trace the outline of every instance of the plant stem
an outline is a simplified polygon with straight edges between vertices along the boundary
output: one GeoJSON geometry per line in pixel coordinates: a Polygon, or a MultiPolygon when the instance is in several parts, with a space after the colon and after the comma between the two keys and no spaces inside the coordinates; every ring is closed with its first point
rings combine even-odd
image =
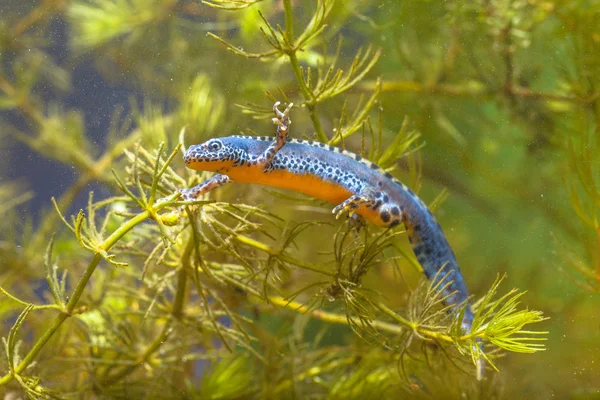
{"type": "Polygon", "coordinates": [[[294,40],[293,18],[291,0],[284,0],[283,2],[285,14],[285,32],[286,38],[290,44],[293,44],[294,40]]]}
{"type": "MultiPolygon", "coordinates": [[[[352,322],[359,323],[358,319],[345,315],[328,312],[317,309],[313,309],[299,302],[285,299],[285,298],[277,296],[269,296],[268,298],[269,302],[277,306],[289,309],[299,313],[306,314],[317,319],[327,322],[338,324],[348,325],[352,322]]],[[[403,333],[404,329],[403,327],[382,321],[371,321],[371,325],[376,328],[392,333],[397,334],[403,333]]]]}
{"type": "MultiPolygon", "coordinates": [[[[456,337],[452,337],[443,333],[425,328],[398,315],[382,303],[377,303],[377,307],[400,324],[398,325],[378,320],[370,321],[370,325],[374,328],[394,334],[400,334],[408,330],[414,331],[424,337],[450,343],[461,342],[469,340],[475,337],[484,337],[484,333],[478,334],[472,333],[456,337]]],[[[309,315],[314,318],[330,323],[348,325],[352,323],[358,324],[361,322],[356,318],[345,315],[333,313],[311,308],[299,302],[290,300],[277,296],[269,296],[268,299],[274,305],[292,310],[296,312],[309,315]]]]}
{"type": "Polygon", "coordinates": [[[21,300],[17,298],[9,293],[1,286],[0,287],[0,293],[1,293],[10,299],[24,306],[32,306],[31,310],[33,311],[35,310],[52,309],[56,309],[61,310],[60,306],[56,304],[40,305],[35,305],[21,300]]]}
{"type": "Polygon", "coordinates": [[[178,273],[178,279],[176,292],[175,297],[173,304],[172,314],[176,319],[180,319],[182,315],[185,302],[186,289],[187,279],[187,268],[181,268],[178,273]]]}
{"type": "Polygon", "coordinates": [[[309,110],[309,114],[315,130],[318,138],[320,142],[327,143],[328,139],[323,129],[319,119],[315,108],[316,106],[312,104],[308,104],[307,107],[309,110]]]}
{"type": "Polygon", "coordinates": [[[292,49],[287,52],[293,71],[299,86],[305,98],[308,103],[313,104],[314,99],[314,95],[307,86],[305,82],[304,78],[302,74],[301,68],[294,49],[292,49]]]}
{"type": "Polygon", "coordinates": [[[326,143],[328,139],[319,120],[316,108],[316,99],[310,88],[306,85],[299,62],[295,53],[299,50],[294,45],[293,18],[291,0],[284,0],[285,20],[286,27],[285,32],[286,39],[290,46],[292,46],[285,51],[289,59],[295,76],[301,91],[305,98],[307,107],[309,111],[310,117],[318,139],[322,142],[326,143]]]}
{"type": "Polygon", "coordinates": [[[288,55],[295,76],[299,86],[306,100],[306,106],[309,111],[310,118],[312,122],[318,139],[323,143],[327,143],[328,139],[323,129],[318,116],[316,108],[316,99],[310,89],[306,86],[299,63],[295,54],[295,52],[289,52],[288,55]]]}

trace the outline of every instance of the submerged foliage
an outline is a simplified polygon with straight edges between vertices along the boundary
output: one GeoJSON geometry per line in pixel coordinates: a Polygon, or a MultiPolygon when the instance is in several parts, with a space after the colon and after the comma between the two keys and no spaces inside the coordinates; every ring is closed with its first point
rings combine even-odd
{"type": "MultiPolygon", "coordinates": [[[[23,19],[20,5],[0,22],[2,134],[27,150],[53,162],[51,169],[74,168],[75,176],[51,203],[43,200],[36,219],[25,218],[24,205],[38,190],[12,182],[0,184],[0,306],[4,355],[0,368],[0,393],[31,398],[69,398],[86,394],[106,398],[388,398],[404,392],[413,397],[502,397],[522,393],[524,381],[551,382],[550,371],[519,377],[525,365],[557,356],[557,340],[544,353],[547,339],[563,334],[562,320],[576,321],[564,302],[577,285],[597,297],[600,278],[598,91],[600,33],[594,30],[600,3],[500,0],[487,1],[373,2],[319,0],[308,6],[293,1],[215,0],[201,2],[166,0],[52,0],[32,2],[23,19]],[[295,103],[291,134],[350,149],[395,174],[431,204],[456,252],[476,311],[471,334],[460,330],[461,310],[450,311],[440,293],[447,280],[434,285],[424,278],[401,229],[388,230],[331,218],[331,206],[293,194],[243,186],[225,187],[193,202],[181,202],[178,190],[195,185],[210,175],[185,170],[180,158],[185,145],[238,130],[254,117],[262,135],[272,135],[271,106],[276,99],[295,103]],[[89,113],[58,101],[76,86],[73,63],[100,73],[103,87],[127,86],[130,96],[119,109],[109,99],[110,125],[94,137],[89,113]],[[55,21],[67,22],[71,59],[61,61],[42,33],[56,32],[55,21]],[[534,56],[552,49],[563,57],[555,63],[537,63],[534,56]],[[475,365],[488,365],[482,382],[475,365]],[[507,236],[495,225],[515,227],[507,236]],[[531,292],[506,289],[504,281],[531,292]]],[[[580,385],[568,384],[561,393],[592,392],[593,372],[586,371],[580,385]]],[[[571,306],[583,314],[591,309],[587,299],[571,306]]],[[[572,367],[561,358],[559,372],[572,367]]],[[[82,97],[88,100],[96,94],[88,88],[82,97]]]]}

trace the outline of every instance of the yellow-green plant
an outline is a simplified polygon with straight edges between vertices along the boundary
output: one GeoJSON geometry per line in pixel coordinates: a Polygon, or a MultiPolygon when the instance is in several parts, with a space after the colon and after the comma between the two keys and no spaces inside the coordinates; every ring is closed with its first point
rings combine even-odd
{"type": "MultiPolygon", "coordinates": [[[[23,393],[32,398],[70,398],[89,394],[109,398],[338,398],[397,397],[402,391],[413,397],[491,397],[520,393],[527,378],[514,375],[530,362],[557,360],[558,370],[571,368],[553,350],[521,358],[510,353],[536,353],[565,329],[551,320],[532,330],[548,313],[562,322],[566,307],[559,267],[565,258],[577,270],[576,283],[597,293],[597,159],[598,103],[595,16],[599,6],[592,1],[580,10],[574,2],[502,0],[485,1],[375,2],[321,0],[307,4],[293,1],[217,0],[202,2],[167,0],[43,0],[23,13],[6,14],[0,22],[0,105],[8,117],[1,120],[3,141],[10,139],[60,166],[73,166],[75,177],[33,220],[23,221],[23,205],[38,189],[12,183],[0,186],[0,315],[4,320],[4,360],[0,367],[0,393],[23,393]],[[180,158],[184,146],[250,126],[261,135],[272,135],[273,127],[264,122],[275,99],[295,103],[291,135],[352,149],[394,174],[431,203],[456,251],[476,312],[472,333],[461,332],[460,317],[444,306],[437,287],[424,279],[400,229],[386,230],[331,220],[330,206],[292,194],[232,184],[189,204],[179,200],[177,192],[209,177],[185,169],[180,158]],[[115,109],[104,146],[96,146],[83,111],[50,98],[45,90],[62,96],[72,90],[70,67],[86,59],[110,85],[126,85],[134,93],[127,104],[115,109]],[[59,62],[43,39],[55,19],[68,22],[71,59],[59,62]],[[531,245],[532,232],[551,232],[554,254],[539,256],[549,245],[531,245]],[[562,53],[562,62],[535,67],[535,53],[548,62],[549,47],[562,53]],[[482,359],[490,366],[483,381],[476,380],[474,365],[482,359]],[[82,192],[89,202],[75,216],[82,192]],[[514,228],[510,235],[500,236],[497,226],[514,228]],[[568,197],[559,182],[557,171],[563,171],[568,197]],[[502,281],[529,291],[503,289],[502,281]]],[[[540,383],[552,380],[540,372],[540,383]]]]}

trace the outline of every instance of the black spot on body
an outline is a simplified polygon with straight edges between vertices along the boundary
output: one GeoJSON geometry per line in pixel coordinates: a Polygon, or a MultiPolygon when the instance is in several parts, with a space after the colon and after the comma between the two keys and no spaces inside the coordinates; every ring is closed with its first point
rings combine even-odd
{"type": "Polygon", "coordinates": [[[391,211],[392,215],[397,216],[399,216],[400,212],[399,208],[397,207],[392,207],[391,211]]]}
{"type": "Polygon", "coordinates": [[[390,221],[390,215],[387,211],[383,211],[380,215],[381,220],[386,223],[390,221]]]}
{"type": "Polygon", "coordinates": [[[399,220],[395,220],[391,222],[389,226],[391,228],[392,228],[400,224],[400,221],[399,220]]]}

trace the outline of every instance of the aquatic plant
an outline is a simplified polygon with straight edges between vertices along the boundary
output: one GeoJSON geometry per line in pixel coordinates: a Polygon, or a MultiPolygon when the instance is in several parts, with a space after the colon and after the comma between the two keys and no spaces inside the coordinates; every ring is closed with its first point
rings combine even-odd
{"type": "MultiPolygon", "coordinates": [[[[201,3],[158,0],[47,0],[33,6],[25,18],[7,17],[0,24],[0,42],[6,67],[0,73],[0,105],[11,114],[2,121],[3,134],[43,157],[74,168],[76,178],[35,220],[22,223],[23,205],[33,193],[13,182],[0,187],[1,243],[0,314],[6,322],[3,331],[4,362],[0,365],[0,391],[37,398],[65,398],[91,392],[111,398],[258,398],[388,396],[403,391],[420,397],[499,396],[503,375],[518,358],[498,356],[544,350],[549,328],[543,313],[523,306],[522,302],[541,308],[544,301],[501,283],[524,287],[536,270],[518,257],[531,225],[521,225],[506,246],[485,252],[468,233],[485,236],[480,209],[488,220],[496,213],[526,219],[520,204],[526,203],[553,225],[557,256],[540,264],[560,265],[563,258],[576,269],[565,273],[586,289],[597,293],[598,175],[597,145],[598,97],[593,73],[600,64],[585,56],[551,73],[564,79],[553,85],[537,75],[523,49],[552,46],[538,37],[544,31],[560,31],[582,40],[571,50],[591,55],[599,46],[593,28],[574,23],[590,17],[568,1],[559,8],[549,1],[428,2],[429,6],[322,0],[303,8],[294,1],[216,0],[201,3]],[[444,306],[438,287],[425,280],[404,238],[406,232],[336,221],[330,217],[331,206],[292,194],[239,186],[220,189],[193,203],[182,202],[177,192],[209,177],[183,168],[180,155],[184,146],[252,124],[264,136],[275,131],[267,122],[275,99],[296,103],[291,134],[351,149],[396,175],[431,204],[455,247],[476,310],[472,333],[461,332],[460,317],[444,306]],[[137,91],[126,109],[115,108],[105,146],[96,146],[81,111],[48,99],[40,86],[59,94],[72,90],[70,70],[55,58],[39,35],[55,17],[68,21],[70,45],[75,58],[89,58],[108,83],[126,84],[137,91]],[[572,209],[544,198],[568,200],[553,190],[540,197],[536,186],[514,176],[527,167],[545,184],[560,168],[578,223],[572,220],[572,209]],[[484,381],[476,380],[475,365],[482,358],[489,367],[484,381]],[[480,132],[495,121],[502,141],[480,132]],[[517,153],[503,141],[524,143],[517,153]],[[562,138],[556,126],[565,126],[572,134],[562,138]],[[88,193],[87,203],[77,212],[82,194],[88,193]],[[485,352],[474,344],[483,339],[485,352]],[[446,36],[444,47],[433,45],[446,36]],[[579,234],[591,239],[578,243],[579,234]]],[[[550,278],[535,277],[540,286],[550,278]]]]}

